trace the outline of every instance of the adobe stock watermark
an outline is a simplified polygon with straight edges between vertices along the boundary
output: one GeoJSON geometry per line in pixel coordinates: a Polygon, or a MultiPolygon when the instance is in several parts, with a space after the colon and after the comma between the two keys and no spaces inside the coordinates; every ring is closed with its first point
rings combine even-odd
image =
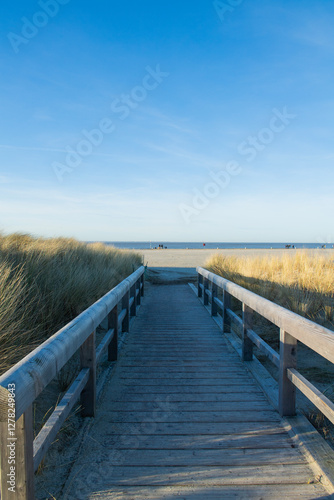
{"type": "MultiPolygon", "coordinates": [[[[59,182],[62,182],[65,174],[70,174],[81,164],[83,160],[92,154],[103,143],[105,136],[109,135],[116,130],[116,125],[113,119],[109,117],[104,117],[95,128],[89,130],[83,129],[81,132],[82,138],[74,147],[66,146],[65,150],[67,153],[64,162],[53,162],[52,167],[59,182]]],[[[149,93],[153,91],[169,76],[169,72],[162,72],[159,63],[154,70],[150,65],[145,68],[147,73],[142,80],[141,85],[136,86],[131,90],[129,94],[123,94],[112,102],[110,107],[113,114],[117,116],[120,120],[124,120],[130,116],[131,112],[137,108],[147,97],[149,93]]]]}
{"type": "Polygon", "coordinates": [[[7,37],[15,53],[18,54],[21,44],[25,45],[29,43],[29,41],[38,35],[40,29],[45,27],[49,23],[50,19],[56,17],[59,12],[61,6],[68,4],[71,0],[40,0],[38,4],[41,10],[35,12],[31,19],[24,17],[20,18],[23,24],[19,34],[12,32],[7,33],[7,37]]]}
{"type": "Polygon", "coordinates": [[[219,17],[222,22],[225,22],[226,18],[226,15],[231,13],[235,11],[236,7],[240,6],[243,2],[245,0],[228,0],[222,1],[218,0],[214,0],[213,5],[214,8],[219,17]]]}
{"type": "MultiPolygon", "coordinates": [[[[178,207],[184,221],[188,225],[191,221],[192,217],[198,216],[202,211],[209,206],[211,201],[219,196],[229,185],[232,178],[241,174],[242,168],[238,161],[230,161],[223,170],[217,172],[209,171],[210,181],[205,184],[203,190],[194,187],[192,200],[191,204],[180,203],[178,207]]],[[[240,155],[246,157],[246,162],[252,162],[257,158],[258,154],[264,151],[268,145],[272,143],[277,135],[283,132],[286,128],[296,117],[296,115],[289,113],[286,106],[281,111],[276,108],[272,109],[272,116],[267,127],[262,128],[255,136],[249,136],[237,146],[237,150],[240,155]]]]}

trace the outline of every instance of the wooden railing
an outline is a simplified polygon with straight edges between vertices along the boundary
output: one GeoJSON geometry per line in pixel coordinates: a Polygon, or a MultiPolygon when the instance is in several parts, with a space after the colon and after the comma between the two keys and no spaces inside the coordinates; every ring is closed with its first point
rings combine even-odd
{"type": "Polygon", "coordinates": [[[219,312],[222,318],[222,327],[224,332],[230,332],[233,324],[241,328],[242,360],[246,362],[253,360],[253,348],[254,344],[275,364],[279,371],[279,395],[277,407],[281,416],[294,416],[296,412],[296,387],[334,424],[334,404],[297,371],[297,341],[301,342],[334,364],[334,332],[300,316],[240,286],[202,268],[197,268],[198,276],[198,296],[203,299],[204,305],[211,307],[211,315],[216,317],[219,312]],[[268,345],[253,329],[253,311],[280,328],[280,347],[279,354],[268,345]],[[241,302],[242,310],[242,318],[231,310],[231,296],[241,302]]]}
{"type": "Polygon", "coordinates": [[[130,317],[136,315],[136,310],[144,293],[144,267],[141,267],[94,304],[0,377],[0,419],[1,499],[29,500],[34,499],[34,474],[47,450],[73,407],[81,396],[82,416],[94,418],[96,409],[96,367],[108,349],[108,361],[117,361],[118,339],[118,331],[128,331],[130,317]],[[33,417],[32,406],[34,401],[47,385],[51,382],[61,369],[80,348],[80,372],[38,435],[33,440],[33,417]],[[107,332],[99,346],[95,347],[96,329],[105,319],[108,323],[107,332]]]}

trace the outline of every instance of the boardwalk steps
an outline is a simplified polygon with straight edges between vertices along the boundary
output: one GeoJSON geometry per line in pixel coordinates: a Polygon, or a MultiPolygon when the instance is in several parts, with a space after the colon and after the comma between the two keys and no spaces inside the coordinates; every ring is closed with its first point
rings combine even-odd
{"type": "Polygon", "coordinates": [[[109,381],[95,419],[92,420],[82,443],[80,453],[65,487],[64,498],[160,500],[176,498],[196,500],[231,498],[280,498],[303,499],[330,498],[323,485],[317,481],[307,460],[286,431],[277,412],[272,408],[243,363],[187,285],[151,286],[121,353],[114,375],[109,381]]]}

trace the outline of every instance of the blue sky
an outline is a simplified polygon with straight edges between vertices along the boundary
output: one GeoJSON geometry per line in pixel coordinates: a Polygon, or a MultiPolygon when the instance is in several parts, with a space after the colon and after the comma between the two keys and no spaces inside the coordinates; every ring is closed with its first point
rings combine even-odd
{"type": "Polygon", "coordinates": [[[327,242],[333,240],[334,122],[334,5],[331,0],[277,1],[197,1],[139,2],[67,0],[5,1],[0,5],[1,44],[0,229],[4,232],[20,231],[46,236],[72,236],[84,240],[238,241],[327,242]]]}

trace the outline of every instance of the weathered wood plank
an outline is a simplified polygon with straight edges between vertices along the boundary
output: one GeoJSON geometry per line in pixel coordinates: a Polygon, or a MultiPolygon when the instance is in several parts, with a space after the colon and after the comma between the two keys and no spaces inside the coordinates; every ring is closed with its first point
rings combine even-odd
{"type": "MultiPolygon", "coordinates": [[[[203,413],[212,412],[250,411],[265,410],[272,411],[272,408],[266,400],[255,400],[227,402],[218,401],[212,402],[175,402],[171,404],[168,398],[168,402],[173,409],[173,412],[205,412],[203,413]]],[[[149,402],[132,402],[128,401],[122,402],[108,401],[104,409],[120,412],[126,412],[159,411],[160,403],[155,401],[149,402]]]]}
{"type": "Polygon", "coordinates": [[[58,405],[37,436],[34,441],[34,470],[36,471],[46,452],[66,419],[74,405],[78,400],[83,389],[87,383],[90,375],[90,370],[87,368],[81,371],[78,376],[64,396],[58,405]]]}
{"type": "MultiPolygon", "coordinates": [[[[87,484],[83,482],[83,488],[82,492],[93,491],[89,496],[89,500],[170,500],[173,498],[182,498],[182,500],[215,500],[229,499],[260,500],[277,500],[288,499],[295,500],[330,499],[331,497],[324,494],[324,490],[321,484],[298,485],[298,489],[292,485],[258,486],[248,485],[244,486],[212,487],[205,488],[205,485],[199,484],[191,487],[173,488],[168,486],[162,487],[133,487],[115,486],[103,491],[98,489],[98,482],[96,486],[90,484],[91,490],[87,490],[87,484]]],[[[68,500],[75,497],[66,497],[68,500]]]]}
{"type": "MultiPolygon", "coordinates": [[[[280,421],[279,417],[274,410],[250,410],[246,412],[234,411],[209,411],[203,414],[203,412],[184,412],[162,411],[152,410],[154,411],[130,412],[132,411],[126,412],[109,411],[109,418],[113,419],[114,422],[121,422],[136,423],[144,421],[154,422],[155,421],[159,422],[161,418],[160,412],[167,417],[169,422],[179,423],[186,422],[250,422],[254,421],[258,422],[262,421],[276,423],[280,421]]],[[[169,405],[168,401],[165,402],[169,405]]]]}
{"type": "Polygon", "coordinates": [[[165,435],[157,436],[153,439],[147,439],[147,436],[138,434],[137,436],[130,434],[117,435],[112,433],[94,434],[94,438],[103,446],[111,446],[115,449],[124,450],[122,449],[161,450],[200,450],[204,449],[209,450],[224,450],[224,454],[227,449],[270,449],[274,453],[275,448],[285,448],[292,449],[293,443],[283,430],[281,434],[269,434],[238,435],[193,435],[190,440],[188,435],[165,435]]]}
{"type": "MultiPolygon", "coordinates": [[[[108,475],[107,467],[104,472],[108,478],[107,481],[108,487],[113,486],[162,486],[160,485],[173,486],[177,485],[184,486],[194,486],[205,485],[206,488],[213,486],[258,485],[281,485],[283,477],[284,483],[294,485],[298,491],[299,485],[306,484],[311,480],[310,474],[303,465],[290,464],[289,466],[283,465],[267,465],[259,467],[254,466],[224,467],[205,467],[207,468],[193,466],[182,469],[174,467],[150,467],[134,466],[130,467],[122,466],[115,467],[108,475]]],[[[89,465],[83,467],[89,475],[89,465]]]]}
{"type": "MultiPolygon", "coordinates": [[[[205,393],[201,392],[201,393],[168,392],[168,402],[218,402],[216,401],[229,403],[236,402],[254,401],[254,397],[256,397],[256,401],[268,401],[263,394],[257,390],[247,391],[247,393],[243,390],[239,392],[225,393],[205,393]]],[[[161,393],[133,392],[125,391],[118,392],[116,388],[110,401],[120,402],[122,401],[137,402],[151,402],[155,401],[161,397],[161,393]]]]}
{"type": "Polygon", "coordinates": [[[131,425],[125,422],[116,422],[112,420],[112,416],[108,413],[103,413],[95,419],[97,423],[95,427],[99,434],[105,424],[108,428],[105,433],[116,434],[132,434],[145,436],[172,435],[192,436],[188,439],[192,440],[193,436],[199,435],[222,435],[226,434],[231,435],[235,434],[260,435],[263,433],[269,435],[282,432],[283,428],[279,419],[275,422],[269,421],[237,422],[172,422],[168,421],[156,422],[138,422],[138,425],[131,425]]]}
{"type": "Polygon", "coordinates": [[[328,418],[334,424],[334,404],[325,396],[312,384],[299,373],[294,369],[287,369],[287,376],[292,383],[328,418]]]}
{"type": "MultiPolygon", "coordinates": [[[[223,453],[218,449],[204,449],[198,450],[188,449],[176,450],[162,449],[158,450],[133,448],[121,450],[118,454],[114,454],[114,447],[104,441],[103,446],[92,443],[91,450],[94,454],[98,455],[100,463],[105,462],[112,466],[122,465],[125,464],[129,467],[138,465],[151,467],[164,466],[182,467],[197,466],[235,466],[253,466],[272,465],[307,464],[301,453],[296,449],[282,448],[268,449],[225,449],[223,453]]],[[[78,465],[83,462],[79,460],[78,465]]]]}

